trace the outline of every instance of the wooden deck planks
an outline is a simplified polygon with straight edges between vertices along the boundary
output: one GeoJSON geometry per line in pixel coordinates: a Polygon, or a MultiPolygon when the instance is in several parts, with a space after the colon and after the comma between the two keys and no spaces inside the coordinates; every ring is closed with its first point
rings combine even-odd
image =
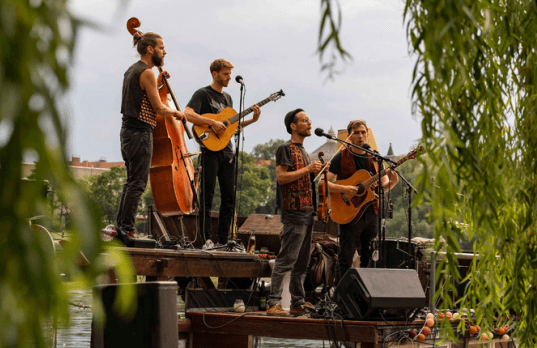
{"type": "Polygon", "coordinates": [[[270,277],[271,271],[270,267],[267,261],[246,253],[226,252],[208,252],[200,250],[176,250],[128,248],[137,275],[154,276],[183,277],[221,277],[232,278],[255,277],[270,277]]]}
{"type": "Polygon", "coordinates": [[[326,322],[321,319],[312,319],[300,317],[271,317],[261,314],[263,313],[242,315],[237,313],[207,313],[192,311],[188,311],[187,315],[192,323],[191,330],[196,333],[215,334],[231,334],[241,336],[247,336],[251,335],[255,336],[296,339],[328,340],[336,334],[339,341],[348,340],[352,342],[359,342],[376,344],[378,341],[378,329],[372,324],[367,322],[345,321],[346,333],[340,321],[331,321],[330,326],[331,332],[329,333],[326,322]]]}

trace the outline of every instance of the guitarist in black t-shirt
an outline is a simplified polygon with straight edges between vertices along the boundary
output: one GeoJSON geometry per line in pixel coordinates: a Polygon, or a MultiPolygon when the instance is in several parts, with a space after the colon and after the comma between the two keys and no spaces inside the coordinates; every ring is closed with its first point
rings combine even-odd
{"type": "MultiPolygon", "coordinates": [[[[228,242],[230,225],[234,213],[233,209],[234,163],[234,154],[230,141],[224,149],[214,152],[202,147],[202,155],[200,161],[202,168],[201,193],[201,206],[199,214],[200,228],[206,242],[205,247],[210,249],[213,245],[211,238],[212,225],[210,216],[217,177],[219,181],[221,196],[221,204],[219,213],[218,236],[217,244],[224,245],[228,242]]],[[[227,107],[232,107],[233,103],[230,95],[222,90],[228,86],[231,76],[231,71],[234,67],[228,60],[218,59],[211,63],[210,70],[213,80],[211,85],[201,88],[194,93],[185,110],[187,120],[197,125],[208,125],[218,134],[225,133],[226,125],[222,122],[203,116],[203,114],[217,114],[227,107]]],[[[260,108],[255,104],[253,118],[242,123],[243,127],[250,125],[258,120],[261,112],[260,108]]]]}

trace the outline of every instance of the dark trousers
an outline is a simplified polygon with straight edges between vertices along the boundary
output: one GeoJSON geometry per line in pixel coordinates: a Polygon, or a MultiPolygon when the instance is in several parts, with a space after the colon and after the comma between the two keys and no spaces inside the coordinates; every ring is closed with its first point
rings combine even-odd
{"type": "Polygon", "coordinates": [[[233,206],[233,193],[235,165],[233,160],[235,155],[230,152],[220,152],[203,151],[201,158],[202,168],[201,195],[201,207],[199,215],[200,223],[200,229],[204,234],[206,240],[211,238],[212,224],[210,215],[213,201],[217,177],[219,183],[221,195],[221,201],[219,213],[218,234],[218,241],[222,244],[227,243],[229,236],[229,231],[234,211],[233,206]]]}
{"type": "Polygon", "coordinates": [[[338,258],[340,276],[341,278],[352,265],[353,257],[356,251],[358,251],[360,258],[360,267],[364,268],[368,267],[371,260],[372,252],[370,248],[370,243],[378,235],[378,216],[375,214],[372,205],[366,209],[366,210],[361,218],[355,224],[350,224],[340,225],[340,252],[338,258]]]}
{"type": "Polygon", "coordinates": [[[287,272],[291,271],[289,288],[291,296],[291,306],[298,306],[305,303],[304,297],[305,297],[304,283],[308,266],[310,262],[313,227],[313,225],[293,224],[284,224],[282,234],[280,235],[281,243],[281,248],[276,259],[271,278],[271,292],[268,304],[271,307],[281,302],[283,290],[283,281],[287,272]]]}
{"type": "Polygon", "coordinates": [[[143,130],[145,131],[127,129],[122,127],[120,135],[122,156],[125,163],[127,174],[127,180],[124,185],[117,215],[117,226],[125,231],[130,231],[135,229],[135,218],[141,197],[146,188],[150,169],[151,158],[153,149],[153,135],[152,130],[143,130]]]}

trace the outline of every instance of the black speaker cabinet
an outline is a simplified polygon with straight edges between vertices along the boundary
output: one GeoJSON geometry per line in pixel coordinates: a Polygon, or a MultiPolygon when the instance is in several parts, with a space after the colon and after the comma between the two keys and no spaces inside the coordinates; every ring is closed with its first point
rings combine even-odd
{"type": "Polygon", "coordinates": [[[92,327],[90,348],[114,348],[118,347],[141,348],[178,348],[177,282],[148,282],[132,284],[136,287],[137,295],[137,309],[133,318],[125,318],[116,312],[115,304],[118,285],[114,284],[102,286],[95,286],[94,291],[94,296],[100,296],[103,302],[106,318],[105,326],[101,326],[96,322],[92,322],[92,327]]]}
{"type": "Polygon", "coordinates": [[[415,270],[393,269],[366,269],[350,268],[343,276],[334,293],[334,299],[348,318],[360,320],[367,319],[389,319],[393,320],[400,319],[407,319],[415,313],[416,309],[426,306],[426,298],[415,270]]]}

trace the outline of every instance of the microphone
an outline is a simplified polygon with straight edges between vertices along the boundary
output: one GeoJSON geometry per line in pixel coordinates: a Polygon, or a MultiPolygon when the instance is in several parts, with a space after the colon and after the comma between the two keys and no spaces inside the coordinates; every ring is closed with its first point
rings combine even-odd
{"type": "Polygon", "coordinates": [[[238,83],[242,85],[244,85],[244,81],[242,77],[243,76],[237,75],[235,79],[237,83],[238,83]]]}
{"type": "Polygon", "coordinates": [[[371,146],[368,144],[366,143],[360,147],[367,149],[371,149],[371,146]]]}
{"type": "Polygon", "coordinates": [[[314,132],[316,136],[322,137],[322,136],[326,137],[330,139],[335,139],[335,137],[329,134],[325,133],[323,129],[319,128],[316,128],[314,132]]]}

